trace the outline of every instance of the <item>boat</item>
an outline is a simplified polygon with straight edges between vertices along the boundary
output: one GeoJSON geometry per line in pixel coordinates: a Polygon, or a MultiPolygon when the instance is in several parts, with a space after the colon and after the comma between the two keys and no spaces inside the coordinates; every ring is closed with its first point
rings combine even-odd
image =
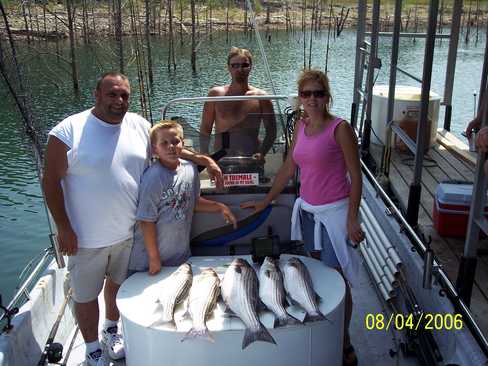
{"type": "MultiPolygon", "coordinates": [[[[363,184],[363,195],[360,209],[366,238],[357,251],[361,255],[360,282],[353,290],[354,312],[350,330],[352,340],[361,365],[486,365],[488,361],[488,343],[469,309],[468,286],[455,287],[415,225],[416,221],[414,205],[409,207],[406,216],[380,182],[367,153],[370,144],[371,100],[363,97],[372,94],[375,59],[375,43],[379,32],[374,20],[369,51],[357,53],[355,92],[351,120],[361,139],[363,184]],[[361,93],[365,57],[369,53],[367,82],[361,93]],[[364,104],[366,118],[356,121],[364,104]]],[[[263,167],[251,157],[215,155],[228,179],[228,186],[223,190],[217,190],[204,171],[200,174],[202,195],[229,204],[240,222],[237,230],[225,225],[211,215],[195,214],[192,230],[192,252],[195,257],[229,261],[233,256],[246,256],[257,261],[265,255],[303,255],[302,244],[290,239],[289,222],[294,201],[298,192],[298,177],[292,180],[277,200],[263,212],[255,214],[238,206],[242,201],[263,197],[289,148],[291,128],[297,115],[292,106],[279,115],[284,117],[279,129],[280,138],[276,141],[263,167]]],[[[12,301],[2,308],[5,327],[0,337],[0,366],[45,364],[78,365],[84,361],[84,346],[72,312],[72,302],[66,280],[66,267],[53,242],[53,246],[48,248],[12,301]]],[[[184,123],[189,144],[198,149],[199,135],[189,133],[190,127],[198,124],[170,114],[170,107],[176,103],[254,99],[289,100],[288,96],[271,95],[255,97],[201,97],[180,99],[169,102],[163,114],[165,119],[175,119],[184,123]]],[[[480,199],[473,207],[469,225],[470,243],[477,241],[476,220],[483,203],[480,199]]],[[[430,90],[428,81],[423,87],[419,126],[425,126],[430,90]]],[[[480,157],[476,170],[475,190],[478,197],[483,197],[481,166],[484,161],[480,157]]],[[[365,17],[358,25],[358,50],[364,49],[365,17]]],[[[421,136],[413,145],[415,151],[424,151],[425,142],[421,136]]],[[[239,348],[231,353],[233,357],[245,359],[247,353],[239,348]]],[[[205,346],[208,353],[216,352],[219,346],[218,342],[205,346]]],[[[379,1],[374,1],[373,19],[378,19],[379,1]]],[[[429,26],[427,39],[434,40],[435,27],[429,26]]],[[[436,2],[431,3],[431,21],[436,18],[436,2]]],[[[390,87],[389,103],[394,103],[394,82],[390,87]]],[[[327,358],[308,363],[312,365],[329,364],[327,358]]],[[[366,2],[359,0],[360,14],[365,14],[366,2]]],[[[415,185],[411,200],[419,199],[419,189],[415,185]]],[[[129,331],[128,319],[122,314],[123,327],[129,331]]],[[[129,342],[146,342],[143,338],[129,337],[129,342]]],[[[423,153],[419,153],[416,163],[422,165],[423,153]]],[[[399,27],[394,31],[393,40],[398,41],[399,27]]],[[[465,265],[465,278],[469,281],[471,274],[465,265]]],[[[468,263],[473,263],[472,253],[467,251],[468,263]]],[[[428,80],[428,70],[424,70],[423,82],[428,80]]],[[[384,156],[388,157],[390,147],[386,146],[384,156]]],[[[125,359],[113,364],[124,365],[125,359]]],[[[151,355],[146,353],[147,360],[152,360],[151,355]]],[[[282,330],[293,331],[293,326],[282,330]]],[[[122,301],[123,293],[117,300],[122,301]]],[[[129,354],[131,345],[126,347],[129,354]]]]}

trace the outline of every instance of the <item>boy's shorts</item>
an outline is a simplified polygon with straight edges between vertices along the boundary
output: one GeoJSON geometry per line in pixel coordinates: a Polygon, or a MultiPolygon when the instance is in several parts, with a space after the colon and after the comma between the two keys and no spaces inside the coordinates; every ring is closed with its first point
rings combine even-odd
{"type": "Polygon", "coordinates": [[[76,254],[68,258],[68,266],[70,285],[73,290],[72,296],[75,302],[80,303],[85,303],[95,300],[101,292],[106,277],[110,278],[113,282],[119,285],[126,279],[129,259],[133,241],[133,237],[120,243],[109,246],[100,248],[79,248],[76,254]]]}
{"type": "MultiPolygon", "coordinates": [[[[333,268],[341,268],[339,263],[330,239],[327,231],[325,226],[321,224],[322,247],[321,254],[321,261],[326,265],[333,268]]],[[[301,220],[302,228],[302,232],[303,238],[305,245],[305,250],[310,253],[314,250],[314,230],[315,222],[313,214],[302,210],[301,220]]]]}

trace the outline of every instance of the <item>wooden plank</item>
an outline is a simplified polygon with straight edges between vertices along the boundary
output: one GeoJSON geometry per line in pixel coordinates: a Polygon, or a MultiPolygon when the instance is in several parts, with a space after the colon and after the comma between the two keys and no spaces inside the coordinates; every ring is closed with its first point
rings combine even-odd
{"type": "MultiPolygon", "coordinates": [[[[422,228],[425,235],[430,237],[432,240],[431,245],[436,255],[439,255],[439,260],[446,269],[446,273],[454,284],[457,276],[458,268],[454,268],[451,266],[459,267],[459,263],[460,259],[463,254],[464,245],[464,241],[459,239],[442,237],[436,231],[433,226],[426,226],[422,228]],[[451,277],[452,274],[456,277],[451,277]]],[[[475,277],[475,282],[478,286],[483,294],[488,300],[488,265],[483,261],[479,259],[475,277]]]]}
{"type": "MultiPolygon", "coordinates": [[[[409,191],[413,176],[413,172],[406,168],[401,168],[396,164],[392,164],[389,178],[391,187],[397,197],[402,203],[404,212],[406,211],[408,204],[409,191]]],[[[429,196],[430,196],[425,187],[422,187],[421,194],[421,201],[419,209],[418,224],[421,225],[425,225],[432,222],[431,211],[428,207],[429,196]]],[[[431,202],[432,198],[430,198],[431,202]]]]}
{"type": "MultiPolygon", "coordinates": [[[[421,210],[419,210],[419,219],[418,223],[421,225],[429,225],[432,221],[432,209],[434,201],[432,194],[427,186],[424,181],[426,173],[424,170],[422,173],[421,186],[422,184],[421,195],[421,205],[425,214],[421,214],[421,210]]],[[[398,154],[392,153],[392,165],[393,169],[390,169],[390,180],[393,184],[394,180],[395,170],[405,181],[409,190],[410,185],[413,180],[414,174],[413,167],[406,165],[402,159],[398,154]]],[[[408,192],[404,199],[408,201],[408,192]]]]}
{"type": "MultiPolygon", "coordinates": [[[[433,155],[437,154],[443,159],[457,172],[464,177],[464,180],[472,180],[474,169],[461,161],[457,159],[455,155],[449,153],[449,151],[442,146],[436,146],[431,149],[433,155]]],[[[450,170],[452,169],[447,169],[450,170]]]]}
{"type": "Polygon", "coordinates": [[[477,154],[469,151],[469,148],[466,143],[462,141],[454,135],[448,131],[442,129],[438,129],[436,137],[436,141],[454,154],[461,159],[474,166],[476,164],[477,154]]]}

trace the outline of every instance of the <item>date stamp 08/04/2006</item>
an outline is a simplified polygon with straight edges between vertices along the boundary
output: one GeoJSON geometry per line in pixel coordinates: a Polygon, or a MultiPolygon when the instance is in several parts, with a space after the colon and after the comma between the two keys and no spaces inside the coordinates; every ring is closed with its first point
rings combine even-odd
{"type": "Polygon", "coordinates": [[[391,329],[402,330],[459,330],[463,329],[463,319],[461,314],[443,313],[420,313],[415,316],[412,314],[392,313],[386,315],[382,313],[367,313],[364,319],[364,325],[367,330],[372,330],[387,331],[391,329]]]}

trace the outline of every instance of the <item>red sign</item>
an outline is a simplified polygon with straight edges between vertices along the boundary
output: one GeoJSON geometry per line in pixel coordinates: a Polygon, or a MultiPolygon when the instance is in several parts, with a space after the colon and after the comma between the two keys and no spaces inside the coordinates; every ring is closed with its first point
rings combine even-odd
{"type": "Polygon", "coordinates": [[[223,175],[224,179],[224,185],[225,187],[236,186],[255,186],[259,184],[259,174],[257,173],[240,173],[238,174],[225,174],[223,175]]]}

